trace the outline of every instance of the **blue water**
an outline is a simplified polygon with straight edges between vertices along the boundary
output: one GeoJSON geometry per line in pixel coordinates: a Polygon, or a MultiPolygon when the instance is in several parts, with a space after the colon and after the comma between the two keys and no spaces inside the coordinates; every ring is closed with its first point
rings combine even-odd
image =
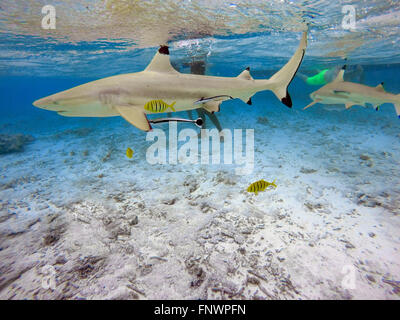
{"type": "MultiPolygon", "coordinates": [[[[38,134],[49,133],[71,126],[94,126],[98,124],[119,123],[124,120],[113,118],[98,119],[86,118],[73,118],[61,117],[55,113],[35,108],[31,103],[42,97],[68,89],[98,79],[94,76],[89,78],[64,78],[60,77],[54,78],[11,76],[3,75],[0,79],[0,94],[2,133],[17,133],[38,134]]],[[[232,111],[249,119],[255,119],[259,116],[277,114],[288,119],[303,112],[301,109],[311,101],[309,94],[318,88],[308,85],[303,81],[296,77],[289,87],[289,91],[293,101],[293,110],[289,109],[279,102],[273,94],[267,91],[258,93],[253,98],[254,102],[252,106],[248,106],[238,100],[231,102],[225,102],[222,107],[222,111],[217,117],[222,120],[229,119],[232,111]]],[[[400,93],[400,83],[396,76],[400,69],[400,64],[386,64],[382,65],[362,65],[364,85],[374,86],[384,81],[385,90],[392,93],[400,93]]],[[[400,125],[396,118],[394,107],[390,104],[385,104],[378,113],[372,108],[365,109],[358,105],[349,112],[341,112],[340,117],[345,119],[349,118],[355,120],[369,118],[368,125],[372,127],[377,126],[383,118],[388,123],[395,125],[400,125]]],[[[237,65],[221,66],[213,65],[207,69],[207,74],[212,75],[231,77],[239,74],[235,69],[244,63],[238,58],[237,65]]],[[[322,109],[320,105],[306,114],[312,118],[316,114],[325,114],[326,118],[321,121],[330,122],[329,118],[336,114],[322,109]]],[[[254,78],[269,78],[276,70],[272,69],[268,71],[251,70],[254,78]]],[[[303,72],[312,75],[312,71],[300,66],[299,73],[303,72]]],[[[140,72],[145,66],[145,62],[142,68],[130,69],[129,72],[140,72]]],[[[246,59],[246,64],[251,66],[253,61],[246,59]]],[[[187,115],[183,112],[178,115],[184,117],[187,115]]],[[[182,70],[188,74],[191,70],[182,70]]],[[[230,128],[228,124],[225,128],[230,128]]]]}

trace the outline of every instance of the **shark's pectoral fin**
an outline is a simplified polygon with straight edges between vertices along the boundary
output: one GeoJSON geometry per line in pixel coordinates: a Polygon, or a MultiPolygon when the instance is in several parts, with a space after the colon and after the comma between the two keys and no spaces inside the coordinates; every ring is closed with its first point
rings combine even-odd
{"type": "Polygon", "coordinates": [[[212,113],[215,112],[219,112],[220,110],[220,106],[222,102],[223,101],[217,101],[213,100],[215,101],[210,101],[203,104],[203,108],[207,111],[212,113]]]}
{"type": "Polygon", "coordinates": [[[152,128],[148,120],[146,115],[143,110],[140,109],[136,106],[114,106],[114,109],[118,111],[123,118],[139,129],[145,131],[150,131],[152,128]]]}
{"type": "Polygon", "coordinates": [[[308,108],[321,101],[322,100],[314,100],[314,101],[310,103],[310,104],[303,108],[303,110],[307,109],[308,108]]]}
{"type": "Polygon", "coordinates": [[[346,109],[349,109],[355,104],[351,103],[346,103],[345,106],[346,109]]]}

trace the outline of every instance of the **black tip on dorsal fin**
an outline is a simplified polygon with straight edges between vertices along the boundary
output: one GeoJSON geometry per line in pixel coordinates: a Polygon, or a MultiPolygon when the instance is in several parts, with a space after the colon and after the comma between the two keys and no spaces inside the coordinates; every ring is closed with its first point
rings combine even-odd
{"type": "Polygon", "coordinates": [[[383,86],[384,84],[384,82],[379,83],[383,86]]]}
{"type": "Polygon", "coordinates": [[[169,47],[165,45],[160,45],[160,47],[158,51],[161,54],[169,55],[169,49],[168,49],[169,47]]]}
{"type": "Polygon", "coordinates": [[[253,105],[252,104],[251,96],[247,102],[245,102],[249,105],[253,105]]]}
{"type": "Polygon", "coordinates": [[[348,65],[343,65],[342,70],[346,70],[347,66],[348,65]]]}
{"type": "Polygon", "coordinates": [[[281,101],[281,102],[287,106],[287,107],[292,108],[292,101],[290,96],[288,92],[286,93],[286,97],[282,98],[281,101]]]}
{"type": "Polygon", "coordinates": [[[246,70],[249,71],[250,71],[250,67],[247,67],[246,70]]]}

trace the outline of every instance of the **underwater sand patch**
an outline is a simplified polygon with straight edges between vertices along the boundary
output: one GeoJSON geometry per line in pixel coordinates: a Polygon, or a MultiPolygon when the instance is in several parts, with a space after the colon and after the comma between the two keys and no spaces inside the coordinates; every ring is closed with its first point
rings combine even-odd
{"type": "Polygon", "coordinates": [[[70,135],[78,137],[86,137],[95,130],[93,128],[89,128],[83,127],[85,128],[78,128],[65,130],[61,132],[59,132],[53,135],[56,139],[64,137],[67,135],[70,135]]]}
{"type": "Polygon", "coordinates": [[[300,170],[301,173],[306,174],[311,174],[317,172],[318,170],[310,168],[306,168],[302,167],[300,170]]]}

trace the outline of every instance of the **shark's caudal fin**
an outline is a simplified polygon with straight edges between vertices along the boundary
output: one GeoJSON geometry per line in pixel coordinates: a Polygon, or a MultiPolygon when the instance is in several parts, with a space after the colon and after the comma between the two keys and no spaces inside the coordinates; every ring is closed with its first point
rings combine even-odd
{"type": "Polygon", "coordinates": [[[290,96],[288,92],[288,87],[295,75],[302,61],[304,56],[307,43],[307,32],[304,32],[298,48],[295,53],[286,65],[282,68],[269,79],[271,81],[274,83],[274,88],[272,90],[276,96],[280,99],[282,103],[291,108],[292,106],[292,101],[290,96]]]}

